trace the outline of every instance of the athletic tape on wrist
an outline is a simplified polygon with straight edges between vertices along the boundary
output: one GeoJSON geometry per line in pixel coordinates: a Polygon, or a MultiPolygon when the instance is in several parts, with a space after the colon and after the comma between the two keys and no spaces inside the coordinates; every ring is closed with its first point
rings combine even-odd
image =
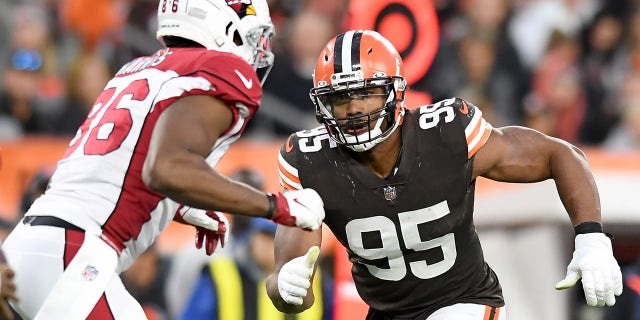
{"type": "Polygon", "coordinates": [[[614,236],[609,233],[604,232],[602,224],[600,222],[592,221],[587,221],[589,222],[584,222],[574,226],[574,231],[576,235],[580,234],[595,233],[603,233],[608,237],[613,240],[614,236]]]}
{"type": "Polygon", "coordinates": [[[574,231],[577,236],[577,234],[596,233],[604,233],[602,225],[600,222],[592,221],[587,221],[589,222],[584,222],[574,226],[574,231]]]}
{"type": "Polygon", "coordinates": [[[269,193],[267,193],[267,196],[269,201],[269,205],[268,214],[266,217],[268,219],[272,219],[275,212],[275,208],[276,206],[275,201],[275,197],[273,194],[269,193]]]}

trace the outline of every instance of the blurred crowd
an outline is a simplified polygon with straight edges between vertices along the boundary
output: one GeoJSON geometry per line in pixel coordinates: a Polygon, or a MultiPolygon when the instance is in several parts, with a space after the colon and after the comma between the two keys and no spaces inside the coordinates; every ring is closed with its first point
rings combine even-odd
{"type": "MultiPolygon", "coordinates": [[[[433,102],[456,95],[477,105],[494,126],[524,125],[582,146],[596,146],[619,150],[640,149],[640,5],[639,0],[433,0],[440,32],[437,54],[429,70],[423,78],[412,85],[411,90],[429,93],[433,102]]],[[[25,135],[38,134],[72,136],[106,82],[121,65],[136,56],[150,54],[161,48],[155,37],[157,0],[4,0],[0,5],[0,67],[0,139],[15,139],[25,135]]],[[[260,139],[282,138],[293,131],[314,126],[314,108],[308,96],[313,68],[318,54],[326,41],[345,28],[347,18],[362,8],[351,9],[349,0],[271,0],[270,5],[277,34],[272,47],[277,56],[275,66],[266,82],[262,110],[250,125],[246,137],[260,139]]]]}
{"type": "MultiPolygon", "coordinates": [[[[439,45],[434,61],[424,78],[413,84],[411,89],[428,93],[434,102],[454,96],[462,97],[479,107],[494,126],[524,125],[581,146],[598,147],[610,150],[640,150],[640,0],[433,0],[440,28],[439,45]]],[[[137,56],[151,54],[162,47],[155,39],[157,0],[1,0],[0,8],[0,141],[16,139],[29,135],[73,136],[106,83],[120,66],[137,56]]],[[[245,137],[249,139],[280,139],[297,130],[316,126],[314,108],[308,94],[312,84],[311,77],[318,54],[328,40],[345,28],[345,20],[352,12],[348,0],[270,0],[270,7],[277,34],[273,44],[276,62],[266,82],[262,107],[248,127],[245,137]]],[[[177,319],[185,310],[191,293],[185,283],[197,284],[199,276],[209,276],[206,255],[190,271],[178,270],[186,265],[180,253],[167,258],[153,248],[122,277],[131,291],[143,303],[148,302],[150,319],[177,319]],[[165,297],[166,287],[175,293],[175,297],[165,297]],[[178,274],[188,278],[171,278],[178,274]]],[[[22,211],[43,191],[51,171],[44,169],[30,184],[22,201],[22,211]]],[[[236,221],[235,230],[249,232],[251,223],[236,221]]],[[[12,227],[14,222],[0,221],[0,231],[12,227]]],[[[326,270],[330,278],[331,260],[327,256],[326,270]]],[[[238,241],[238,246],[249,245],[247,241],[238,241]]],[[[236,258],[231,247],[228,256],[236,258]]]]}

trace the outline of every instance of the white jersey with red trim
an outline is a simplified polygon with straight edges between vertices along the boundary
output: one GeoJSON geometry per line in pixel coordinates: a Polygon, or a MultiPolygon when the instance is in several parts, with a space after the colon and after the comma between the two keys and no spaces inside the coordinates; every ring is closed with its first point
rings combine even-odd
{"type": "Polygon", "coordinates": [[[177,99],[191,95],[209,95],[226,102],[233,113],[233,123],[217,140],[206,160],[213,167],[240,136],[250,118],[258,109],[262,93],[259,80],[253,68],[242,59],[232,54],[206,50],[202,48],[171,48],[158,51],[155,55],[136,59],[121,68],[97,99],[85,122],[80,127],[55,171],[45,194],[36,200],[26,215],[46,215],[59,217],[93,234],[99,235],[113,247],[122,251],[119,264],[119,271],[125,270],[137,256],[149,247],[172,220],[179,205],[173,201],[148,189],[142,181],[141,174],[153,130],[161,113],[177,99]]]}
{"type": "Polygon", "coordinates": [[[402,125],[402,148],[394,169],[388,177],[381,178],[353,157],[353,151],[332,141],[324,127],[297,132],[290,137],[280,150],[278,164],[280,182],[285,189],[313,188],[323,198],[325,213],[324,222],[347,251],[350,260],[353,264],[352,273],[356,289],[365,302],[373,308],[369,310],[369,318],[425,319],[432,313],[446,306],[462,303],[469,303],[499,307],[504,305],[501,288],[496,275],[484,260],[481,247],[473,222],[473,210],[475,181],[472,177],[474,156],[488,140],[492,131],[490,124],[483,119],[480,109],[457,97],[407,111],[402,125]]]}

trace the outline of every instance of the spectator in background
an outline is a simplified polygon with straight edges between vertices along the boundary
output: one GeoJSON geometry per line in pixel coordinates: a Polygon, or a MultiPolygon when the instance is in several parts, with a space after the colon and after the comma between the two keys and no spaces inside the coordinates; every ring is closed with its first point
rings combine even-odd
{"type": "Polygon", "coordinates": [[[17,49],[11,55],[10,60],[3,76],[4,86],[0,92],[0,113],[10,121],[13,121],[18,131],[14,135],[45,133],[44,119],[37,111],[37,107],[40,90],[43,79],[42,72],[42,56],[37,50],[17,49]]]}
{"type": "Polygon", "coordinates": [[[121,277],[124,285],[134,298],[139,301],[148,319],[149,320],[162,320],[169,319],[165,297],[166,287],[166,279],[171,267],[171,259],[158,251],[154,244],[138,257],[129,269],[122,273],[121,277]]]}
{"type": "MultiPolygon", "coordinates": [[[[216,255],[202,271],[194,289],[180,319],[189,320],[264,320],[284,319],[285,315],[277,310],[272,304],[267,295],[265,283],[266,275],[274,271],[274,261],[273,250],[276,227],[275,223],[262,219],[250,218],[250,225],[246,236],[235,240],[231,249],[231,257],[216,255]]],[[[324,286],[320,276],[316,277],[313,285],[313,289],[316,296],[316,304],[304,313],[291,317],[291,319],[319,320],[332,318],[332,302],[331,285],[324,286]]]]}
{"type": "Polygon", "coordinates": [[[589,23],[601,6],[601,0],[583,0],[579,1],[569,0],[538,0],[534,1],[514,1],[514,16],[507,27],[507,31],[514,44],[517,51],[527,69],[533,72],[542,60],[554,32],[558,31],[562,33],[573,37],[577,36],[582,28],[589,23]]]}
{"type": "Polygon", "coordinates": [[[611,129],[619,119],[619,109],[616,104],[616,95],[627,70],[620,68],[618,62],[626,56],[621,44],[623,40],[623,27],[622,12],[615,11],[611,8],[607,7],[601,10],[584,32],[583,46],[584,50],[580,67],[583,71],[584,79],[584,90],[586,97],[586,107],[584,121],[581,127],[579,140],[582,144],[595,145],[602,143],[611,129]]]}
{"type": "Polygon", "coordinates": [[[124,25],[126,17],[125,13],[127,6],[125,0],[63,0],[59,2],[61,23],[66,31],[72,33],[79,38],[82,50],[93,52],[101,45],[107,42],[115,41],[120,29],[124,25]]]}
{"type": "Polygon", "coordinates": [[[532,89],[525,103],[525,116],[524,123],[527,127],[535,129],[548,135],[563,139],[571,143],[578,143],[579,131],[582,124],[586,107],[586,98],[582,83],[582,76],[578,61],[581,50],[579,43],[575,37],[557,31],[553,34],[547,51],[534,75],[532,89]]]}
{"type": "Polygon", "coordinates": [[[625,151],[640,150],[640,71],[630,71],[625,78],[619,94],[620,98],[619,107],[621,110],[621,120],[609,133],[602,145],[605,149],[619,151],[625,151]]]}
{"type": "MultiPolygon", "coordinates": [[[[211,257],[198,250],[193,245],[189,245],[172,256],[171,269],[167,277],[166,283],[167,289],[165,293],[169,318],[174,319],[178,319],[188,301],[202,269],[210,261],[211,257]]],[[[246,184],[258,190],[265,191],[264,186],[264,178],[259,171],[249,168],[243,168],[234,173],[229,177],[240,183],[246,184]]],[[[233,244],[236,239],[240,239],[244,237],[249,229],[250,218],[244,216],[234,215],[226,215],[229,219],[231,224],[230,243],[233,244]]],[[[225,255],[230,250],[226,247],[216,252],[216,255],[225,255]]]]}
{"type": "Polygon", "coordinates": [[[506,26],[509,22],[511,7],[510,0],[466,0],[458,2],[460,11],[443,22],[440,43],[435,60],[424,78],[416,86],[432,95],[435,102],[453,96],[457,96],[477,102],[481,107],[487,118],[497,125],[520,124],[522,120],[521,100],[529,88],[530,75],[521,62],[513,43],[506,33],[506,26]]]}
{"type": "Polygon", "coordinates": [[[155,40],[155,31],[157,24],[157,20],[156,13],[158,5],[156,0],[138,0],[127,2],[126,19],[122,27],[116,28],[117,36],[117,41],[102,49],[109,49],[109,52],[105,52],[111,65],[118,66],[129,61],[133,58],[140,56],[148,55],[160,49],[161,45],[155,40]]]}
{"type": "Polygon", "coordinates": [[[59,68],[57,46],[52,40],[49,31],[51,24],[46,8],[42,5],[31,3],[17,5],[13,9],[10,24],[10,50],[3,78],[3,87],[0,93],[0,113],[7,117],[11,117],[19,126],[21,134],[36,134],[49,133],[47,123],[51,121],[50,117],[60,110],[63,99],[64,85],[59,75],[59,68]]]}
{"type": "Polygon", "coordinates": [[[314,114],[314,107],[309,99],[308,90],[312,83],[312,76],[318,52],[326,41],[335,33],[335,26],[328,17],[315,11],[307,10],[301,10],[289,23],[284,32],[284,51],[277,54],[273,68],[264,87],[263,103],[262,108],[266,111],[257,114],[255,120],[249,124],[249,133],[252,137],[256,137],[258,132],[261,136],[275,135],[275,137],[284,137],[292,132],[307,127],[315,121],[314,114]]]}
{"type": "Polygon", "coordinates": [[[67,77],[67,82],[66,87],[67,91],[63,108],[49,124],[51,126],[49,130],[52,134],[73,136],[84,121],[87,115],[93,106],[95,98],[101,93],[113,74],[107,62],[97,55],[87,52],[80,52],[71,62],[67,77]]]}
{"type": "Polygon", "coordinates": [[[29,182],[26,189],[23,194],[21,198],[20,207],[20,214],[18,219],[21,219],[24,214],[29,208],[33,202],[45,192],[47,188],[54,169],[54,167],[47,166],[40,169],[33,177],[29,182]]]}

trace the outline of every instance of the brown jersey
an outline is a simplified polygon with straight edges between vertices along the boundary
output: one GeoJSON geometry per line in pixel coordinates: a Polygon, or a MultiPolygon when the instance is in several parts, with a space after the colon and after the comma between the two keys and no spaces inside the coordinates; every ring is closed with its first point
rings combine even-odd
{"type": "Polygon", "coordinates": [[[383,180],[349,155],[352,151],[332,141],[323,127],[292,134],[279,152],[279,170],[281,184],[287,189],[313,188],[319,193],[325,204],[326,217],[324,221],[348,252],[349,258],[353,263],[352,274],[357,290],[365,302],[374,309],[389,315],[427,315],[440,308],[457,303],[473,303],[504,306],[501,289],[497,277],[484,260],[481,247],[473,222],[473,212],[475,180],[471,180],[473,156],[484,144],[490,135],[491,127],[483,118],[478,108],[458,97],[407,111],[402,127],[402,149],[395,173],[383,180]]]}

